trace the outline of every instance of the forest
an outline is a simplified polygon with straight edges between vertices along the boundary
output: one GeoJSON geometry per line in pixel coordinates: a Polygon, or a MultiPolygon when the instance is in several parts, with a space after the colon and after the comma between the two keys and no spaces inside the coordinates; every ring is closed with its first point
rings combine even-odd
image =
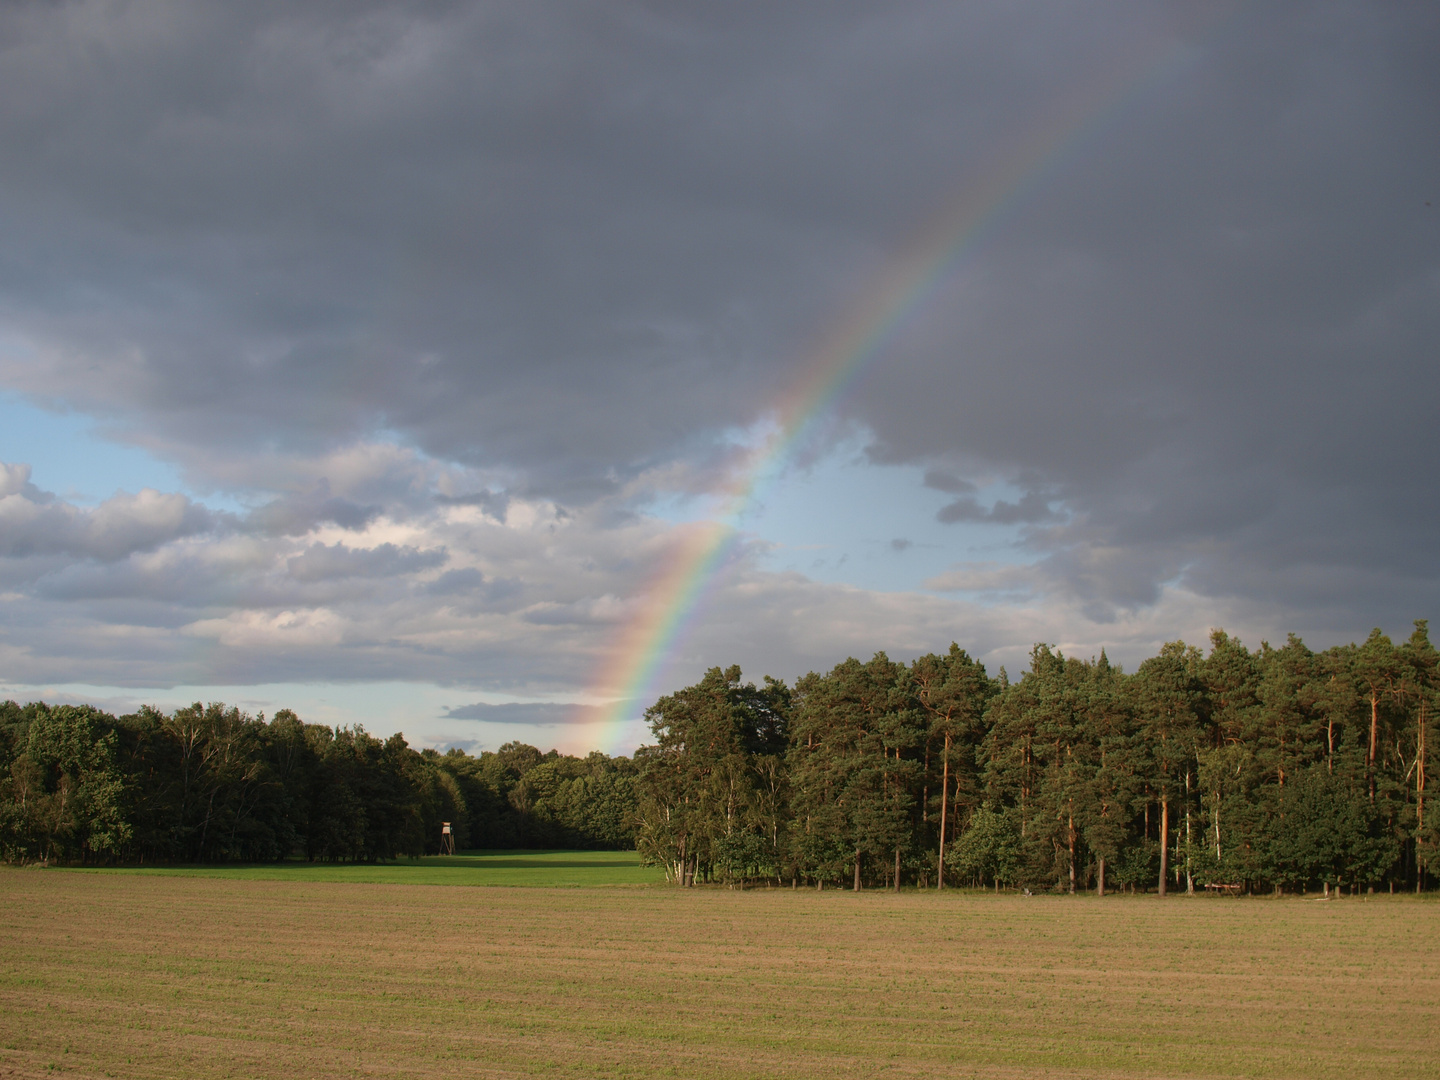
{"type": "Polygon", "coordinates": [[[1037,644],[1021,677],[994,676],[957,646],[901,664],[880,653],[787,683],[767,677],[758,687],[733,666],[659,700],[645,713],[655,740],[629,757],[571,757],[514,742],[480,755],[411,749],[399,734],[381,742],[360,729],[306,725],[286,709],[268,721],[219,704],[114,717],[87,706],[0,705],[0,843],[7,861],[100,863],[391,859],[437,852],[442,821],[452,822],[461,848],[550,847],[635,848],[674,882],[873,888],[961,886],[1054,891],[1418,891],[1428,887],[1438,832],[1426,813],[1427,731],[1437,698],[1437,657],[1422,620],[1399,646],[1376,629],[1364,642],[1313,652],[1296,637],[1254,651],[1218,630],[1207,651],[1174,641],[1128,675],[1105,656],[1083,661],[1037,644]]]}
{"type": "Polygon", "coordinates": [[[442,822],[450,822],[458,847],[626,849],[633,847],[634,767],[630,760],[596,753],[580,759],[514,742],[475,758],[460,751],[413,750],[399,734],[382,741],[361,729],[305,724],[290,710],[281,710],[268,722],[231,706],[194,704],[167,715],[149,708],[117,718],[88,706],[0,703],[0,850],[9,862],[118,863],[266,862],[287,858],[370,862],[438,852],[442,822]]]}

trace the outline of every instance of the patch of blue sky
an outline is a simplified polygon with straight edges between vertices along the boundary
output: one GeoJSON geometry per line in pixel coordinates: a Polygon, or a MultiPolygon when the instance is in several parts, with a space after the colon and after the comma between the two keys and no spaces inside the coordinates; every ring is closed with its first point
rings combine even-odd
{"type": "MultiPolygon", "coordinates": [[[[812,579],[883,591],[922,591],[927,580],[963,562],[1027,563],[1035,557],[1020,544],[1021,526],[981,522],[941,523],[935,515],[956,496],[924,486],[922,467],[877,465],[866,459],[861,442],[847,443],[812,463],[784,467],[760,484],[757,496],[734,522],[740,529],[771,545],[761,564],[774,571],[796,571],[812,579]]],[[[698,520],[714,509],[708,499],[667,496],[648,505],[645,511],[670,522],[698,520]]],[[[1009,483],[992,482],[974,494],[981,507],[1000,500],[1016,502],[1022,493],[1009,483]]]]}
{"type": "Polygon", "coordinates": [[[185,483],[180,469],[143,449],[101,434],[94,419],[79,413],[47,410],[10,395],[0,395],[0,461],[31,466],[31,483],[78,506],[94,506],[122,491],[134,494],[145,488],[166,492],[182,492],[213,508],[243,512],[243,505],[222,494],[211,492],[201,498],[185,483]]]}
{"type": "Polygon", "coordinates": [[[79,505],[95,505],[122,490],[133,493],[147,487],[169,492],[185,489],[179,470],[142,449],[98,435],[94,419],[82,414],[41,408],[13,395],[0,395],[0,461],[31,465],[31,483],[79,505]]]}
{"type": "Polygon", "coordinates": [[[244,513],[249,507],[231,493],[208,491],[200,494],[187,485],[180,469],[142,448],[103,434],[103,425],[83,413],[42,408],[14,394],[0,394],[0,462],[31,465],[31,482],[41,490],[51,492],[76,505],[93,507],[121,491],[137,493],[146,487],[163,492],[180,492],[216,510],[244,513]]]}

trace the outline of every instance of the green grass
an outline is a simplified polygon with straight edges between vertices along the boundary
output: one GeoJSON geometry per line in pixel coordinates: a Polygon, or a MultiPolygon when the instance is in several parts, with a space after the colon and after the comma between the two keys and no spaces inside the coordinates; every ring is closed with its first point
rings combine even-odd
{"type": "Polygon", "coordinates": [[[381,864],[343,864],[291,862],[232,866],[181,866],[66,869],[67,873],[207,878],[234,880],[462,886],[580,887],[655,885],[665,881],[662,869],[641,866],[637,852],[593,851],[571,851],[475,850],[452,856],[433,856],[381,864]]]}

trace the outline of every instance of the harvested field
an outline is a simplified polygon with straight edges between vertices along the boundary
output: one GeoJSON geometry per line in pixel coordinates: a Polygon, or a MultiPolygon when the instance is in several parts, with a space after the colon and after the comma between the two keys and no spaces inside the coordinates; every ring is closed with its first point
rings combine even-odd
{"type": "Polygon", "coordinates": [[[1135,1076],[1440,1076],[1440,904],[1406,897],[1332,901],[1054,897],[626,888],[510,889],[101,874],[0,870],[0,1075],[168,1077],[490,1077],[1135,1076]]]}

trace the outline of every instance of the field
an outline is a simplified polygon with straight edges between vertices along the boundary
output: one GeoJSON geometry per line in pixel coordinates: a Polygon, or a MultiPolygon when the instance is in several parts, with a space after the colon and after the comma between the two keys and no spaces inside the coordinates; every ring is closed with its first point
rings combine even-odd
{"type": "MultiPolygon", "coordinates": [[[[961,893],[678,890],[667,887],[463,888],[367,882],[364,868],[321,881],[283,867],[264,876],[0,870],[0,1076],[258,1077],[912,1077],[1128,1076],[1440,1077],[1440,904],[1405,896],[1310,902],[1293,899],[1022,897],[961,893]]],[[[404,873],[484,876],[461,863],[394,867],[404,873]]],[[[561,865],[555,879],[574,883],[585,869],[561,865]]]]}
{"type": "Polygon", "coordinates": [[[663,870],[642,866],[636,852],[596,851],[505,851],[468,851],[456,856],[443,856],[359,866],[297,862],[243,866],[190,867],[182,866],[69,871],[107,875],[178,876],[216,879],[428,885],[573,887],[660,884],[664,879],[663,870]]]}

